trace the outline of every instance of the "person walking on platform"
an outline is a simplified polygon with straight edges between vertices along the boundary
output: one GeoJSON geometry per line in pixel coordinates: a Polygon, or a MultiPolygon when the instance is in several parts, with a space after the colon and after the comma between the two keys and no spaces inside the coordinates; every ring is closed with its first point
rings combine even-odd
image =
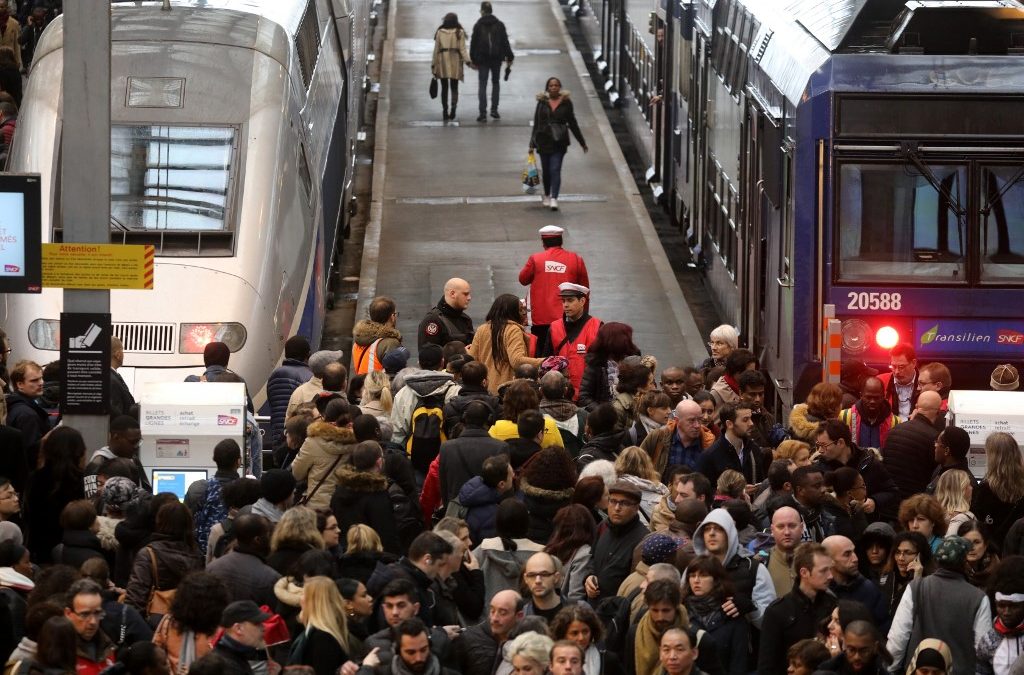
{"type": "Polygon", "coordinates": [[[498,108],[500,92],[500,72],[503,61],[510,66],[514,58],[509,41],[505,25],[493,15],[492,3],[486,0],[481,3],[481,18],[474,24],[470,46],[470,54],[473,64],[478,68],[478,77],[479,115],[476,122],[487,123],[487,89],[488,77],[491,81],[491,97],[490,116],[496,119],[500,119],[498,108]]]}
{"type": "Polygon", "coordinates": [[[421,350],[425,344],[432,343],[442,347],[452,341],[458,341],[467,345],[472,342],[474,334],[472,318],[465,314],[472,298],[470,284],[462,278],[452,278],[446,282],[442,299],[427,312],[418,329],[418,349],[421,350]]]}
{"type": "Polygon", "coordinates": [[[455,13],[447,13],[434,36],[434,48],[431,67],[433,76],[440,80],[443,117],[446,121],[455,119],[458,100],[458,85],[464,78],[464,65],[473,66],[466,44],[466,34],[455,13]],[[449,88],[451,92],[451,106],[449,110],[449,88]]]}
{"type": "Polygon", "coordinates": [[[550,350],[545,351],[544,347],[550,325],[563,315],[563,304],[559,295],[560,286],[566,282],[589,287],[589,278],[584,260],[580,255],[562,248],[564,229],[552,224],[539,229],[544,250],[530,256],[519,274],[519,284],[530,287],[529,298],[532,315],[532,332],[538,339],[538,357],[552,354],[550,350]]]}
{"type": "Polygon", "coordinates": [[[530,144],[530,151],[535,149],[540,153],[544,193],[542,204],[554,211],[558,209],[558,200],[561,184],[561,170],[564,157],[570,144],[569,137],[570,130],[580,144],[584,153],[588,153],[588,147],[583,137],[574,113],[569,91],[563,90],[560,80],[556,77],[550,77],[545,84],[545,90],[538,95],[530,144]]]}

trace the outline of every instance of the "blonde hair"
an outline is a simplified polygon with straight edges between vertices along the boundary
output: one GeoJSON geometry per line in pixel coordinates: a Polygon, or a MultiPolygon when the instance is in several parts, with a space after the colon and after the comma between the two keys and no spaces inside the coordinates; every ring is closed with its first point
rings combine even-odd
{"type": "Polygon", "coordinates": [[[306,577],[303,586],[304,608],[300,611],[299,620],[307,629],[316,628],[329,634],[336,640],[346,653],[350,651],[345,608],[343,599],[334,581],[324,576],[306,577]]]}
{"type": "Polygon", "coordinates": [[[735,499],[742,498],[743,493],[746,486],[746,480],[744,475],[740,472],[733,469],[726,469],[719,477],[716,486],[716,490],[719,494],[727,496],[735,499]]]}
{"type": "Polygon", "coordinates": [[[393,406],[393,396],[391,391],[389,379],[385,371],[373,370],[366,374],[364,381],[363,388],[362,401],[368,403],[375,400],[379,400],[382,408],[385,412],[390,413],[393,406]]]}
{"type": "Polygon", "coordinates": [[[364,524],[354,524],[348,530],[346,537],[347,548],[345,553],[349,554],[363,552],[372,552],[379,553],[383,552],[382,542],[377,532],[370,527],[364,524]]]}
{"type": "Polygon", "coordinates": [[[800,450],[806,449],[810,456],[811,450],[810,445],[806,442],[793,439],[788,439],[781,442],[776,448],[773,453],[773,459],[789,459],[794,461],[800,450]]]}
{"type": "Polygon", "coordinates": [[[965,492],[967,486],[971,484],[971,478],[967,472],[957,469],[951,469],[942,473],[937,481],[935,491],[935,498],[945,510],[948,516],[970,511],[970,504],[966,497],[965,492]]]}
{"type": "Polygon", "coordinates": [[[510,643],[508,657],[510,662],[517,656],[522,656],[531,660],[540,665],[542,669],[547,669],[550,664],[550,652],[555,642],[549,637],[533,631],[529,631],[521,634],[510,643]]]}
{"type": "Polygon", "coordinates": [[[310,548],[321,549],[325,548],[323,537],[317,526],[317,519],[315,511],[305,506],[299,505],[286,510],[281,519],[275,527],[271,539],[271,552],[277,551],[282,544],[289,543],[307,544],[310,548]]]}
{"type": "Polygon", "coordinates": [[[1004,432],[994,432],[987,437],[985,445],[987,466],[985,480],[995,496],[1005,503],[1018,502],[1024,495],[1024,464],[1022,460],[1018,444],[1012,435],[1004,432]]]}
{"type": "Polygon", "coordinates": [[[637,446],[630,446],[621,451],[614,463],[615,472],[618,476],[629,475],[655,482],[660,481],[660,475],[656,470],[648,453],[637,446]]]}

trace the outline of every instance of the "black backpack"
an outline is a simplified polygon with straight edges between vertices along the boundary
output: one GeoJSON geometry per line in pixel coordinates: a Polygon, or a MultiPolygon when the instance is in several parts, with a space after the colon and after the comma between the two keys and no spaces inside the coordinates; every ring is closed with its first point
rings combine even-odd
{"type": "Polygon", "coordinates": [[[641,592],[637,589],[627,597],[615,596],[604,599],[597,607],[597,614],[603,625],[605,634],[604,642],[606,650],[618,654],[624,653],[630,626],[630,610],[633,599],[641,592]]]}
{"type": "Polygon", "coordinates": [[[223,528],[223,533],[214,546],[213,558],[218,558],[234,549],[235,544],[234,523],[234,519],[226,519],[220,522],[223,528]]]}

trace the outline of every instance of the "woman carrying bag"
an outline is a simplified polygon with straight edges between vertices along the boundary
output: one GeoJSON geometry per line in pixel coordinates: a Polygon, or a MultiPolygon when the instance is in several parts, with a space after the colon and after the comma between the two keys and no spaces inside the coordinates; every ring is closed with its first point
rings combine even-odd
{"type": "Polygon", "coordinates": [[[563,159],[570,144],[569,135],[570,130],[580,144],[584,153],[588,153],[588,147],[583,137],[576,119],[569,92],[562,90],[560,80],[556,77],[552,77],[547,80],[544,91],[538,94],[530,145],[530,151],[536,150],[540,153],[544,195],[541,203],[552,210],[558,210],[558,198],[561,185],[561,171],[563,159]]]}
{"type": "MultiPolygon", "coordinates": [[[[472,66],[466,43],[466,33],[460,24],[455,13],[449,13],[444,16],[443,22],[434,35],[434,48],[431,68],[433,77],[440,80],[441,96],[444,120],[455,120],[459,82],[464,79],[464,65],[472,66]],[[451,91],[451,106],[449,114],[449,87],[451,91]]],[[[434,91],[433,82],[430,91],[434,91]]]]}

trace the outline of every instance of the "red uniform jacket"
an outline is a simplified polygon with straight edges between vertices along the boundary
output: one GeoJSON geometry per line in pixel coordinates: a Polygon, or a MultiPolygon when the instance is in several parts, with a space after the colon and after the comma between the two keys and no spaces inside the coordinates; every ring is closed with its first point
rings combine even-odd
{"type": "Polygon", "coordinates": [[[551,324],[549,336],[554,355],[567,358],[569,366],[567,375],[573,385],[576,397],[578,396],[583,373],[585,368],[585,356],[590,345],[596,338],[602,323],[599,319],[592,317],[586,322],[578,336],[571,340],[566,340],[567,334],[563,316],[551,324]]]}
{"type": "Polygon", "coordinates": [[[559,319],[563,313],[558,287],[561,283],[570,282],[589,287],[590,283],[586,267],[582,257],[575,253],[559,247],[553,247],[531,255],[519,274],[519,283],[530,286],[530,303],[533,325],[548,325],[559,319]]]}

